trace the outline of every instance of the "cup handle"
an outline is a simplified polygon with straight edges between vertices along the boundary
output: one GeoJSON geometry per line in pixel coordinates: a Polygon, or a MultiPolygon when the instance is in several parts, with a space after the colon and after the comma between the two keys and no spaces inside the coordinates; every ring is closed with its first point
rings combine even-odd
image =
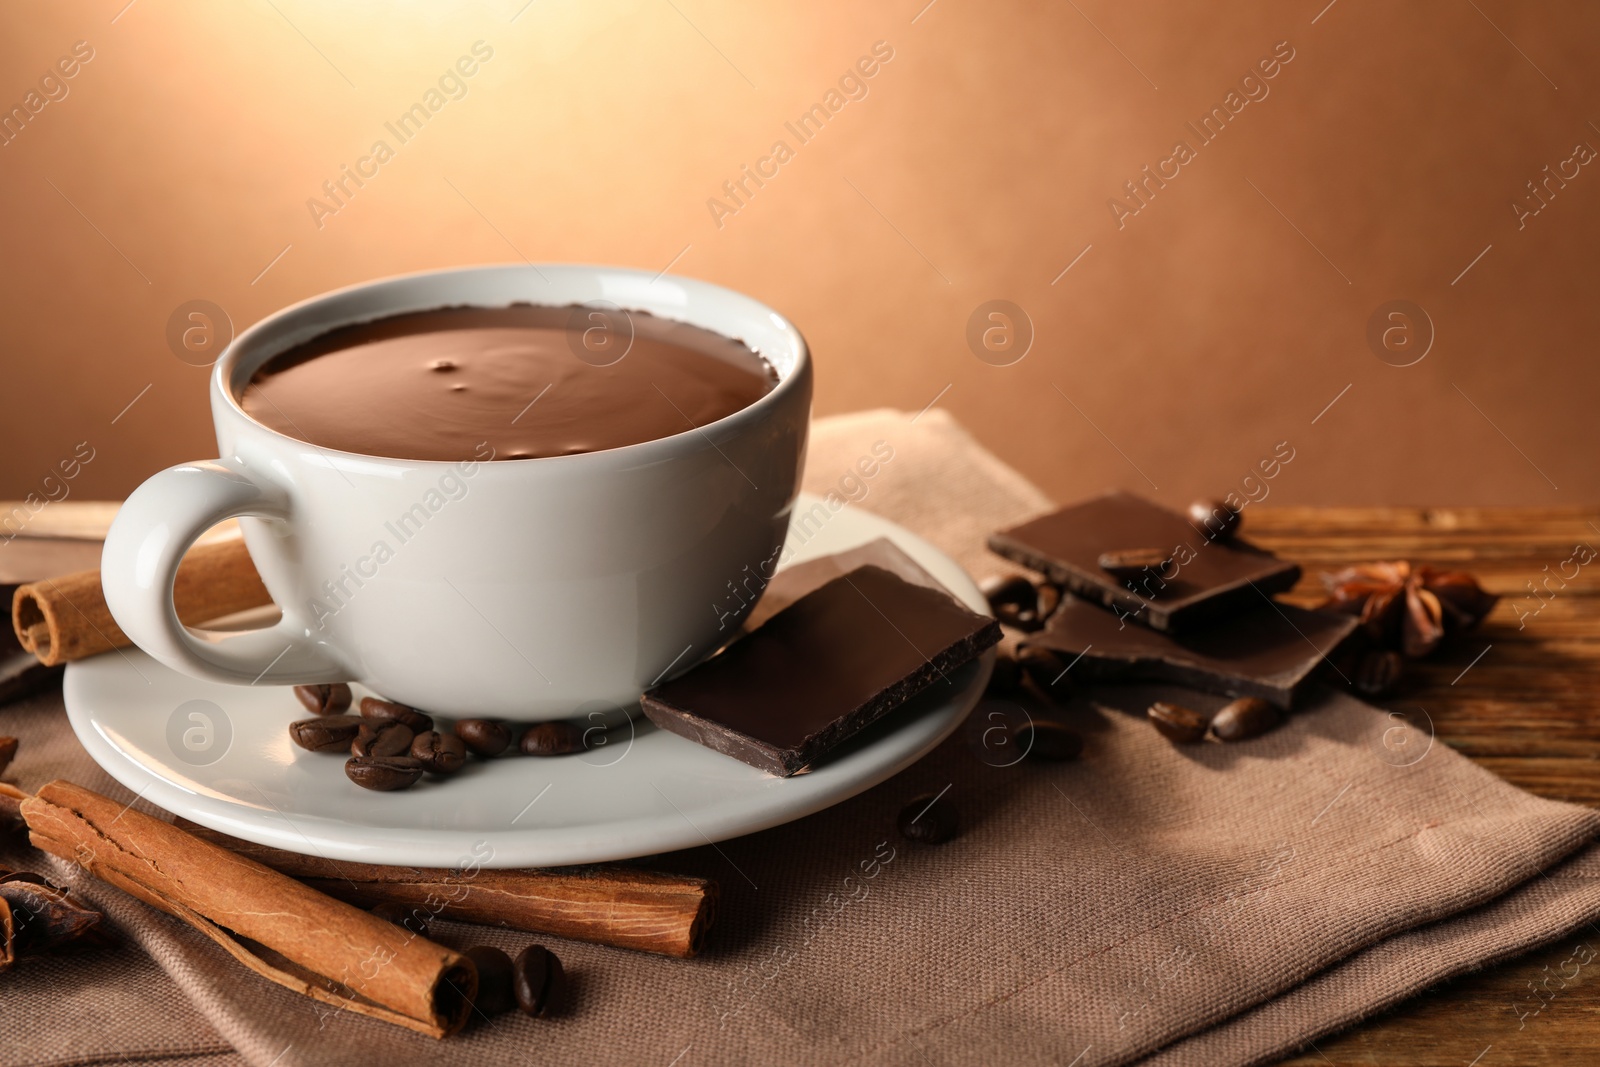
{"type": "Polygon", "coordinates": [[[253,478],[242,464],[227,459],[179,465],[158,473],[140,486],[120,509],[106,537],[102,558],[102,585],[111,614],[125,634],[144,651],[171,668],[201,678],[232,684],[303,684],[349,680],[354,675],[327,643],[313,637],[307,627],[289,610],[274,627],[236,633],[198,635],[179,621],[172,599],[177,566],[191,545],[209,528],[230,518],[247,515],[286,521],[291,508],[282,488],[253,478]]]}

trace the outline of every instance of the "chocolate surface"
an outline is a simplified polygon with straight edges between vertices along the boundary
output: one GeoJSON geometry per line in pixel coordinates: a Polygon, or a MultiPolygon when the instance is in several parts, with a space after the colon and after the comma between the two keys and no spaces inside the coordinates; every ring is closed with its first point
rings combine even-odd
{"type": "Polygon", "coordinates": [[[999,624],[966,608],[944,590],[910,582],[882,568],[868,564],[837,577],[799,599],[713,659],[646,693],[641,704],[647,716],[657,725],[774,774],[789,776],[999,640],[999,624]]]}
{"type": "Polygon", "coordinates": [[[1207,619],[1214,619],[1262,605],[1265,595],[1289,589],[1298,580],[1301,568],[1237,538],[1211,540],[1182,516],[1130,494],[1114,492],[1057,511],[990,536],[990,550],[1040,572],[1072,592],[1127,614],[1130,621],[1163,631],[1179,633],[1207,619]],[[1171,562],[1162,573],[1122,579],[1100,565],[1101,554],[1154,548],[1171,553],[1171,562]]]}
{"type": "Polygon", "coordinates": [[[755,630],[788,606],[836,578],[864,566],[871,565],[890,572],[911,583],[946,592],[942,584],[892,541],[880,537],[851,549],[793,564],[776,573],[765,587],[759,600],[745,618],[744,629],[755,630]]]}
{"type": "Polygon", "coordinates": [[[1299,688],[1312,674],[1314,669],[1355,631],[1352,618],[1279,604],[1264,604],[1227,621],[1210,624],[1193,633],[1172,636],[1120,621],[1117,615],[1085,600],[1070,599],[1060,607],[1042,632],[1029,636],[1024,646],[1049,648],[1072,660],[1071,677],[1081,680],[1165,681],[1223,695],[1257,697],[1284,708],[1290,708],[1299,688]]]}
{"type": "Polygon", "coordinates": [[[614,448],[670,436],[710,423],[749,406],[777,385],[772,369],[745,345],[700,328],[643,313],[602,312],[598,309],[518,305],[496,308],[453,307],[397,315],[333,330],[270,359],[245,386],[240,402],[252,418],[281,433],[340,451],[405,459],[454,461],[548,457],[614,448]]]}

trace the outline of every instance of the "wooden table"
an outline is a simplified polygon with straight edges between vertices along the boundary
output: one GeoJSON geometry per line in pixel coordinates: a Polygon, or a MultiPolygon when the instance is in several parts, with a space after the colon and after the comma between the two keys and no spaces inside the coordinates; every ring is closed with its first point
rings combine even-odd
{"type": "MultiPolygon", "coordinates": [[[[1546,798],[1600,805],[1600,583],[1600,510],[1543,509],[1251,508],[1245,513],[1249,538],[1305,566],[1306,576],[1290,598],[1310,603],[1318,598],[1322,571],[1357,561],[1405,559],[1464,567],[1503,599],[1479,629],[1414,669],[1390,706],[1423,706],[1433,721],[1436,738],[1514,784],[1546,798]]],[[[1447,983],[1287,1062],[1306,1067],[1395,1064],[1494,1067],[1600,1063],[1600,982],[1587,967],[1537,1014],[1519,1023],[1518,1012],[1532,1005],[1529,984],[1558,969],[1580,943],[1600,953],[1600,929],[1590,927],[1523,958],[1447,983]]]]}
{"type": "MultiPolygon", "coordinates": [[[[1600,718],[1591,708],[1600,692],[1600,555],[1563,583],[1562,565],[1579,545],[1600,547],[1600,510],[1279,508],[1251,507],[1246,514],[1248,537],[1304,565],[1306,577],[1289,598],[1308,604],[1321,599],[1320,573],[1358,561],[1404,559],[1463,567],[1504,598],[1480,629],[1415,668],[1391,704],[1397,708],[1423,705],[1433,721],[1437,738],[1506,779],[1542,797],[1600,805],[1600,718]]],[[[1288,1062],[1306,1067],[1411,1065],[1568,1067],[1600,1060],[1600,968],[1587,968],[1520,1029],[1517,1009],[1527,1010],[1530,983],[1557,969],[1580,942],[1600,952],[1600,929],[1589,929],[1527,956],[1430,991],[1288,1062]]],[[[59,536],[97,537],[109,515],[56,504],[48,513],[63,529],[39,527],[59,536]]]]}

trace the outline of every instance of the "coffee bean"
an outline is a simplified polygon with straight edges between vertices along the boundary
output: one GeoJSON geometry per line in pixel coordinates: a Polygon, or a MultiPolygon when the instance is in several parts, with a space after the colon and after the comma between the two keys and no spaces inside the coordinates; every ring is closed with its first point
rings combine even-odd
{"type": "Polygon", "coordinates": [[[473,1005],[487,1017],[501,1014],[517,1006],[513,977],[514,971],[513,961],[506,953],[496,947],[479,945],[467,949],[462,953],[475,964],[479,977],[478,992],[473,1005]]]}
{"type": "Polygon", "coordinates": [[[385,921],[404,928],[419,938],[428,938],[428,929],[427,912],[421,908],[396,902],[384,902],[370,908],[369,913],[385,921]]]}
{"type": "Polygon", "coordinates": [[[1042,625],[1035,608],[1003,604],[995,609],[995,618],[1004,625],[1025,632],[1036,632],[1042,625]]]}
{"type": "Polygon", "coordinates": [[[1005,625],[1026,631],[1032,631],[1039,628],[1041,621],[1038,611],[1038,595],[1032,582],[1022,575],[1012,575],[987,580],[981,588],[996,619],[1005,625]]]}
{"type": "Polygon", "coordinates": [[[1066,699],[1070,694],[1072,686],[1067,673],[1069,661],[1053,650],[1042,646],[1029,645],[1019,648],[1016,656],[1018,665],[1024,675],[1031,679],[1041,692],[1058,699],[1066,699]]]}
{"type": "Polygon", "coordinates": [[[563,755],[584,750],[584,732],[573,724],[564,720],[535,724],[523,734],[520,743],[520,751],[526,755],[543,757],[563,755]]]}
{"type": "Polygon", "coordinates": [[[1048,621],[1058,608],[1061,602],[1062,594],[1060,588],[1049,582],[1041,582],[1037,587],[1037,613],[1041,626],[1048,621]]]}
{"type": "Polygon", "coordinates": [[[1148,707],[1147,716],[1156,729],[1170,740],[1183,744],[1198,742],[1204,737],[1208,724],[1206,718],[1199,713],[1185,706],[1169,702],[1157,702],[1148,707]]]}
{"type": "Polygon", "coordinates": [[[394,756],[354,756],[345,762],[345,772],[351,781],[365,788],[380,791],[390,791],[408,788],[421,778],[423,771],[421,762],[410,757],[394,756]]]}
{"type": "Polygon", "coordinates": [[[1216,737],[1224,741],[1241,741],[1261,735],[1275,728],[1281,720],[1278,709],[1264,700],[1249,697],[1236,700],[1222,708],[1211,720],[1211,730],[1216,737]]]}
{"type": "Polygon", "coordinates": [[[398,720],[362,720],[357,733],[350,746],[351,755],[358,757],[407,756],[415,735],[410,727],[398,720]]]}
{"type": "Polygon", "coordinates": [[[1002,651],[997,654],[986,692],[1001,696],[1016,696],[1022,688],[1023,678],[1018,662],[1014,657],[1002,651]]]}
{"type": "Polygon", "coordinates": [[[1242,523],[1242,514],[1219,500],[1196,500],[1188,507],[1188,516],[1191,522],[1208,540],[1225,541],[1233,537],[1242,523]]]}
{"type": "Polygon", "coordinates": [[[565,976],[559,958],[542,946],[536,944],[526,947],[515,959],[512,966],[513,988],[518,1007],[529,1016],[542,1017],[559,1010],[565,989],[565,976]]]}
{"type": "Polygon", "coordinates": [[[1110,551],[1100,554],[1097,561],[1099,566],[1120,579],[1138,579],[1152,573],[1159,574],[1165,571],[1172,561],[1172,553],[1165,549],[1146,548],[1110,551]]]}
{"type": "Polygon", "coordinates": [[[1374,698],[1383,696],[1394,690],[1404,674],[1404,659],[1399,653],[1392,650],[1368,649],[1355,660],[1351,680],[1353,687],[1363,695],[1374,698]]]}
{"type": "Polygon", "coordinates": [[[1081,754],[1084,742],[1080,735],[1064,725],[1046,720],[1037,720],[1019,727],[1015,735],[1015,742],[1020,750],[1030,759],[1055,762],[1074,760],[1081,754]]]}
{"type": "Polygon", "coordinates": [[[333,684],[302,685],[294,687],[294,694],[307,709],[318,715],[333,715],[345,712],[351,706],[352,694],[350,687],[342,682],[333,684]]]}
{"type": "Polygon", "coordinates": [[[363,697],[360,707],[361,715],[368,719],[378,721],[396,721],[406,724],[415,734],[434,729],[432,717],[406,705],[373,697],[363,697]]]}
{"type": "Polygon", "coordinates": [[[442,733],[435,731],[427,731],[415,736],[410,747],[410,756],[420,761],[426,770],[439,774],[452,774],[460,770],[466,759],[466,747],[460,737],[453,733],[442,733]]]}
{"type": "Polygon", "coordinates": [[[455,732],[472,754],[487,758],[499,755],[510,746],[512,739],[511,731],[501,722],[485,719],[467,719],[458,721],[455,726],[455,732]]]}
{"type": "Polygon", "coordinates": [[[949,840],[955,836],[959,827],[958,813],[946,794],[926,794],[913,799],[899,814],[897,824],[900,834],[907,840],[923,844],[939,844],[949,840]]]}
{"type": "Polygon", "coordinates": [[[365,723],[360,717],[352,715],[329,715],[316,718],[294,721],[289,726],[289,732],[292,740],[301,747],[314,752],[326,752],[347,751],[365,723]]]}
{"type": "Polygon", "coordinates": [[[980,589],[991,609],[997,612],[1001,605],[1025,606],[1032,607],[1036,602],[1036,593],[1032,582],[1026,576],[1015,574],[986,578],[980,585],[980,589]]]}

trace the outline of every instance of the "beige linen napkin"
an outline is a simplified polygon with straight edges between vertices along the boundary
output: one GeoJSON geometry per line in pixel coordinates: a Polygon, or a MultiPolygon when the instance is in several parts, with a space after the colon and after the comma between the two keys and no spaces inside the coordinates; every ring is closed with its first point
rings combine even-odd
{"type": "MultiPolygon", "coordinates": [[[[850,801],[791,825],[650,862],[721,879],[726,907],[706,957],[677,961],[543,938],[562,956],[576,983],[571,1011],[550,1021],[507,1016],[441,1043],[349,1014],[337,1015],[242,972],[211,943],[121,894],[52,868],[101,903],[161,968],[146,967],[134,949],[51,971],[7,976],[55,1036],[91,1017],[70,1048],[38,1045],[11,1011],[0,1011],[0,1062],[65,1063],[135,1055],[211,1054],[225,1038],[252,1064],[584,1062],[675,1065],[768,1062],[903,1064],[1060,1063],[1246,1064],[1267,1061],[1448,976],[1549,941],[1600,915],[1600,863],[1580,850],[1600,827],[1600,813],[1523,794],[1441,745],[1397,759],[1383,714],[1339,693],[1321,693],[1282,729],[1248,743],[1174,748],[1134,715],[1167,687],[1104,686],[1067,711],[1088,740],[1077,764],[1019,763],[985,731],[1006,706],[985,702],[962,731],[914,768],[850,801]],[[942,847],[913,847],[894,833],[896,813],[916,796],[945,790],[963,817],[962,834],[942,847]]],[[[930,539],[979,574],[1001,569],[981,548],[987,531],[1048,507],[1044,497],[936,410],[919,416],[881,410],[816,423],[806,487],[891,517],[930,539]]],[[[69,734],[54,695],[0,713],[25,743],[14,776],[27,788],[58,775],[109,788],[69,734]]],[[[486,941],[515,951],[532,937],[441,922],[434,936],[457,946],[486,941]]]]}

